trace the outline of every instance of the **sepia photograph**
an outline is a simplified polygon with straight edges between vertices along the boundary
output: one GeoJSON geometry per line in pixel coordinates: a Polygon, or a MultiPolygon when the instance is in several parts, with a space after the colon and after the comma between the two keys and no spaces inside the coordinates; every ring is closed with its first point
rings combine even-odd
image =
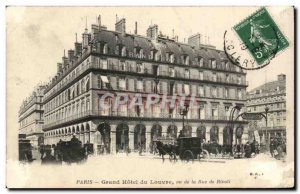
{"type": "Polygon", "coordinates": [[[7,6],[6,11],[6,137],[6,187],[10,189],[38,188],[129,189],[274,189],[278,188],[291,189],[295,187],[295,86],[295,10],[293,6],[265,6],[239,7],[163,6],[141,7],[111,6],[69,7],[7,6]]]}

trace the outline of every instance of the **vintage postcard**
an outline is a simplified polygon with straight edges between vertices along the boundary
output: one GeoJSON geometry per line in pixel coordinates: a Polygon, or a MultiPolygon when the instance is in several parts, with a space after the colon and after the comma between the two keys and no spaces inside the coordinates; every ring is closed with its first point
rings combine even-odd
{"type": "Polygon", "coordinates": [[[294,118],[295,80],[294,6],[279,7],[265,6],[257,7],[128,7],[37,7],[8,6],[6,10],[7,102],[7,135],[6,186],[10,188],[162,188],[166,189],[187,188],[295,188],[295,137],[294,118]]]}

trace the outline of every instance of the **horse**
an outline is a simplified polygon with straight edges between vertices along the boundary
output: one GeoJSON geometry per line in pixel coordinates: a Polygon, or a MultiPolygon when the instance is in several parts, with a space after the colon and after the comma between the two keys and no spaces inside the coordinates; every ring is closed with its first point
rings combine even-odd
{"type": "Polygon", "coordinates": [[[177,160],[176,155],[178,155],[178,151],[177,146],[169,144],[165,144],[160,141],[156,141],[156,149],[158,150],[159,156],[161,156],[164,162],[164,155],[169,155],[170,159],[172,159],[177,160]]]}

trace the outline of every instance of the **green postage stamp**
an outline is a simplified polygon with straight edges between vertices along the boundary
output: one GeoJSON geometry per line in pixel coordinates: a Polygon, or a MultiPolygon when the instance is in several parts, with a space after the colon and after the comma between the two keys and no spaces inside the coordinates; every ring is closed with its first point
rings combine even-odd
{"type": "Polygon", "coordinates": [[[233,29],[237,34],[258,65],[264,65],[278,53],[282,51],[290,45],[287,40],[265,7],[263,7],[256,12],[251,15],[241,22],[233,27],[233,29]]]}

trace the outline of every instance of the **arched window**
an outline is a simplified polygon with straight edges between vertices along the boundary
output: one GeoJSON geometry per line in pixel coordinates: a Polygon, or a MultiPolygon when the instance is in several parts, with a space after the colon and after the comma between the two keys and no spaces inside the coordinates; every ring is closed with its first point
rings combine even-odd
{"type": "Polygon", "coordinates": [[[87,92],[90,88],[90,80],[91,79],[87,78],[86,85],[86,90],[87,92]]]}
{"type": "Polygon", "coordinates": [[[80,93],[80,87],[78,83],[76,86],[76,90],[77,94],[76,93],[77,97],[80,93]]]}
{"type": "Polygon", "coordinates": [[[107,44],[104,44],[103,49],[103,54],[108,54],[108,48],[107,44]]]}

